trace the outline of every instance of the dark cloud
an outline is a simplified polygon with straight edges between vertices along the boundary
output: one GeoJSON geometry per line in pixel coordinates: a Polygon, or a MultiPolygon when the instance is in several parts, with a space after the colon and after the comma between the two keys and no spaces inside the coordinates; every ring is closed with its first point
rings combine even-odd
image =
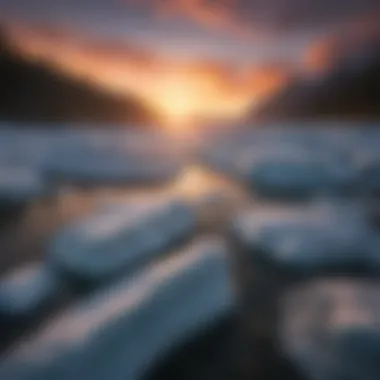
{"type": "MultiPolygon", "coordinates": [[[[144,3],[149,8],[156,10],[157,14],[175,17],[181,16],[189,18],[202,25],[212,28],[227,29],[242,36],[254,36],[264,31],[279,30],[289,30],[321,28],[337,25],[361,14],[380,10],[380,2],[376,0],[256,0],[222,0],[218,1],[202,0],[139,0],[140,4],[144,3]]],[[[129,4],[138,2],[135,0],[124,0],[129,4]]]]}
{"type": "Polygon", "coordinates": [[[0,9],[3,14],[14,14],[41,21],[69,22],[96,23],[99,28],[102,24],[111,29],[117,24],[124,22],[124,28],[131,30],[139,26],[149,28],[149,23],[156,22],[162,26],[169,19],[180,30],[184,20],[189,20],[199,26],[220,31],[226,30],[243,37],[256,36],[275,29],[288,30],[324,28],[336,25],[365,13],[371,13],[380,10],[380,0],[228,0],[77,0],[0,0],[0,9]]]}

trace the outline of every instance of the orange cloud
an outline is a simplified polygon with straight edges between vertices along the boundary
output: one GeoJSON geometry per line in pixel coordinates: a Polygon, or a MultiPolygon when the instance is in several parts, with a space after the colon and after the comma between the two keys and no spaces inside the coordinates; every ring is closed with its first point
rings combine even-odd
{"type": "Polygon", "coordinates": [[[217,31],[224,31],[235,34],[236,36],[248,39],[259,37],[257,31],[253,25],[253,20],[244,17],[244,12],[238,12],[238,6],[244,6],[244,1],[238,0],[147,0],[123,0],[130,3],[141,3],[149,5],[155,11],[158,16],[165,18],[172,18],[180,16],[190,19],[205,27],[213,29],[217,31]]]}
{"type": "Polygon", "coordinates": [[[61,31],[51,32],[47,29],[13,27],[10,31],[10,35],[17,48],[30,58],[43,60],[69,74],[88,79],[109,90],[124,94],[135,94],[149,102],[168,121],[183,121],[198,118],[230,118],[237,119],[243,116],[254,103],[283,85],[287,79],[287,70],[280,66],[270,65],[241,67],[218,61],[187,61],[161,56],[149,51],[142,50],[132,45],[103,41],[98,41],[82,36],[75,36],[61,31]]]}

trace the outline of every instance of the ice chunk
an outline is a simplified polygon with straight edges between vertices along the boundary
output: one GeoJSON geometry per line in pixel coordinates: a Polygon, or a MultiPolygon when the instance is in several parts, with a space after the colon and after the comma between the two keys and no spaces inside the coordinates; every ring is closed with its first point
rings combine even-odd
{"type": "Polygon", "coordinates": [[[303,372],[307,377],[313,380],[332,380],[349,378],[355,380],[374,380],[378,378],[380,358],[380,297],[380,287],[377,281],[365,279],[339,279],[318,279],[298,287],[287,294],[282,301],[282,316],[280,326],[280,344],[286,354],[303,372]]]}
{"type": "Polygon", "coordinates": [[[180,162],[143,157],[137,155],[119,154],[112,152],[94,152],[90,150],[82,150],[78,152],[74,150],[73,152],[68,152],[62,155],[55,156],[47,165],[45,169],[48,175],[59,180],[65,180],[70,182],[94,185],[109,184],[125,184],[137,182],[163,182],[172,178],[178,173],[181,168],[180,162]]]}
{"type": "Polygon", "coordinates": [[[362,192],[367,194],[369,193],[378,195],[380,192],[380,155],[376,158],[367,159],[363,161],[357,166],[358,172],[359,184],[362,188],[362,192]]]}
{"type": "Polygon", "coordinates": [[[265,156],[253,162],[248,171],[248,177],[251,186],[258,195],[271,198],[302,198],[322,194],[343,194],[354,187],[356,177],[356,171],[350,166],[349,161],[334,159],[327,159],[318,155],[306,154],[293,152],[288,154],[275,154],[265,156]]]}
{"type": "Polygon", "coordinates": [[[0,279],[0,316],[8,318],[23,318],[32,317],[48,307],[51,302],[60,294],[61,287],[60,282],[56,274],[41,263],[33,263],[17,269],[11,272],[4,277],[0,279]]]}
{"type": "Polygon", "coordinates": [[[366,221],[366,214],[359,204],[348,205],[343,203],[334,205],[329,202],[318,201],[307,206],[271,206],[257,208],[242,214],[234,221],[232,229],[233,233],[251,253],[255,260],[267,262],[286,271],[294,271],[300,275],[307,276],[316,271],[322,271],[331,269],[348,268],[354,269],[357,265],[364,266],[369,270],[371,266],[368,254],[376,238],[376,233],[366,221]]]}
{"type": "Polygon", "coordinates": [[[154,133],[150,134],[109,131],[104,132],[75,133],[61,138],[58,148],[51,152],[50,158],[46,163],[45,170],[47,174],[59,180],[70,181],[77,183],[94,185],[111,184],[126,184],[136,182],[163,182],[174,177],[179,171],[184,163],[184,157],[183,152],[168,145],[169,141],[159,139],[154,133]]]}
{"type": "Polygon", "coordinates": [[[179,242],[187,239],[194,233],[196,226],[196,217],[195,212],[191,206],[179,200],[167,199],[165,201],[159,200],[142,201],[131,205],[110,206],[87,219],[70,226],[59,232],[50,245],[49,251],[50,259],[56,267],[65,273],[81,281],[97,282],[107,280],[117,274],[136,270],[158,255],[172,248],[179,242]]]}
{"type": "Polygon", "coordinates": [[[123,281],[105,289],[65,312],[37,335],[18,346],[0,365],[0,377],[14,380],[81,379],[99,379],[128,380],[140,379],[148,367],[174,347],[190,338],[193,334],[206,328],[231,313],[234,302],[229,280],[226,253],[222,243],[212,238],[205,238],[187,247],[177,255],[147,268],[137,276],[123,281]]]}
{"type": "Polygon", "coordinates": [[[304,130],[280,129],[273,128],[263,131],[239,131],[229,138],[221,139],[217,145],[212,145],[205,148],[201,155],[203,162],[221,172],[238,179],[246,181],[262,196],[282,197],[295,197],[312,195],[316,192],[327,191],[343,192],[355,179],[356,172],[352,166],[347,150],[330,141],[328,134],[325,136],[311,129],[304,130]]]}
{"type": "Polygon", "coordinates": [[[5,204],[10,203],[21,203],[30,201],[44,194],[45,190],[45,185],[40,173],[32,168],[28,167],[10,165],[6,166],[0,166],[0,202],[5,204]]]}

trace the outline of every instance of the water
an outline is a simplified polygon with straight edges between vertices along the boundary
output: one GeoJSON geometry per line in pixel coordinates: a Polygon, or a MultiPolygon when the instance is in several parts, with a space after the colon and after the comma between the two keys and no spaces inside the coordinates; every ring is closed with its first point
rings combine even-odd
{"type": "MultiPolygon", "coordinates": [[[[2,222],[0,229],[0,275],[25,263],[45,260],[47,244],[53,235],[63,227],[88,216],[96,210],[115,204],[132,202],[163,197],[180,196],[192,205],[196,211],[198,227],[197,236],[210,233],[222,236],[230,221],[239,211],[269,204],[275,208],[284,202],[279,199],[262,199],[249,181],[249,171],[258,162],[257,157],[283,157],[286,152],[308,154],[321,153],[325,160],[348,160],[358,173],[367,162],[379,162],[375,141],[380,141],[380,132],[364,128],[360,130],[346,130],[305,128],[284,130],[277,127],[264,130],[247,130],[171,135],[160,133],[117,131],[77,131],[73,130],[33,131],[0,130],[0,166],[8,171],[14,171],[13,179],[23,173],[38,173],[44,190],[38,194],[26,191],[19,193],[26,194],[17,204],[6,197],[12,186],[25,189],[29,186],[25,178],[5,184],[0,210],[2,222]]],[[[46,317],[26,330],[16,329],[3,339],[6,345],[22,334],[31,334],[46,321],[46,317]]],[[[55,307],[50,316],[66,308],[82,296],[75,294],[70,294],[55,307]]],[[[187,364],[183,364],[173,377],[182,378],[187,364]]],[[[169,359],[169,364],[157,372],[166,373],[174,364],[169,359]]],[[[212,343],[206,356],[217,351],[212,343]]],[[[223,339],[226,330],[222,329],[216,340],[223,339]]],[[[376,190],[379,182],[371,179],[371,184],[376,190]]],[[[187,348],[186,355],[177,361],[186,363],[187,348]]],[[[203,374],[197,373],[193,378],[202,378],[203,374]]],[[[215,373],[206,365],[206,372],[215,373]]],[[[221,358],[226,352],[221,348],[221,358]]],[[[322,198],[325,194],[316,194],[322,198]]]]}

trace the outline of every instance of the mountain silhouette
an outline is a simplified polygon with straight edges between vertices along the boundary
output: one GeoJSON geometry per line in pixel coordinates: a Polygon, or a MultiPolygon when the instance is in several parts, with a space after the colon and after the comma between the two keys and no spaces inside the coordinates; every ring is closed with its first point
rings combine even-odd
{"type": "Polygon", "coordinates": [[[295,76],[290,83],[264,102],[260,107],[252,111],[249,118],[258,121],[297,121],[317,119],[380,120],[380,46],[377,40],[376,44],[369,44],[339,59],[332,67],[316,76],[305,75],[301,76],[295,76]]]}
{"type": "Polygon", "coordinates": [[[0,120],[7,121],[37,123],[106,123],[144,125],[154,122],[155,117],[154,112],[140,100],[132,96],[120,96],[109,92],[94,84],[70,76],[40,61],[30,60],[21,55],[9,42],[5,32],[0,29],[0,120]]]}

